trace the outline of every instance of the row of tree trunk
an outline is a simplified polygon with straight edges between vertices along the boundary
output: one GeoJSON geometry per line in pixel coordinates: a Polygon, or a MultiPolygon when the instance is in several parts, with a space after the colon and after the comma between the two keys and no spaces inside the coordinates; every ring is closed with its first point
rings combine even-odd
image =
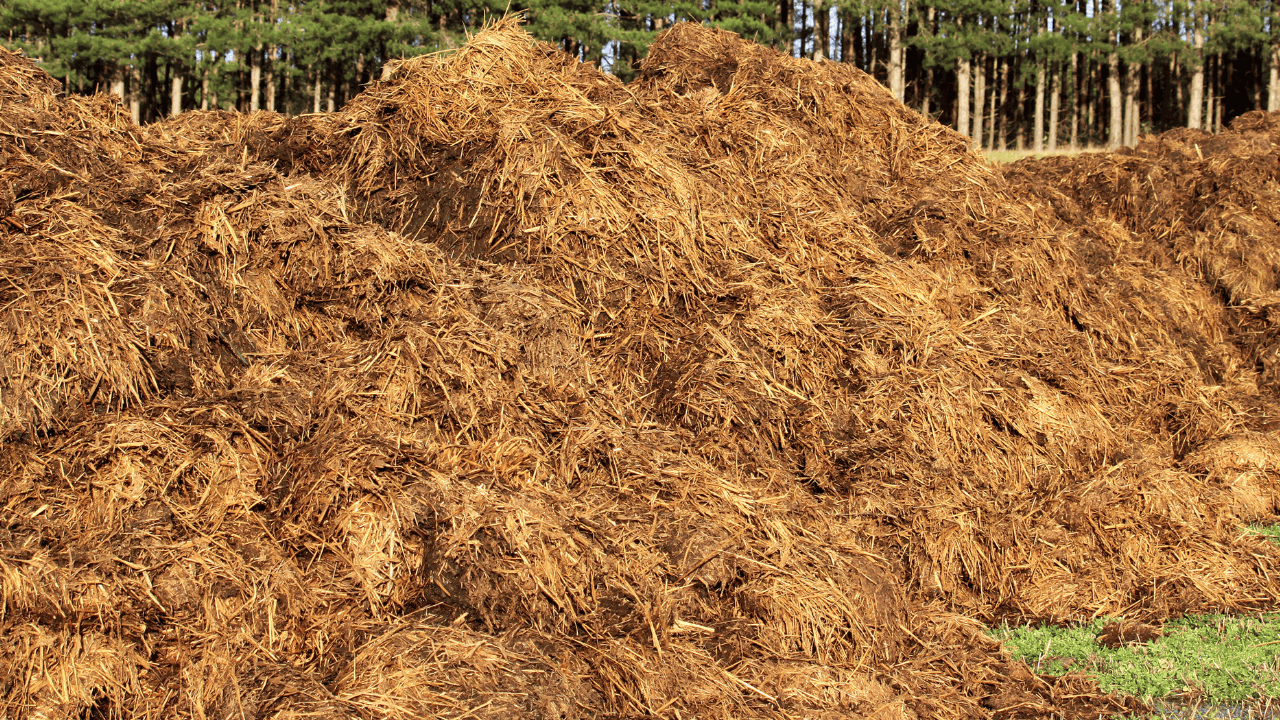
{"type": "MultiPolygon", "coordinates": [[[[135,123],[166,114],[174,116],[198,103],[200,110],[219,109],[229,105],[241,111],[333,112],[348,98],[359,92],[361,86],[374,79],[363,54],[357,56],[353,73],[345,73],[333,63],[321,63],[308,70],[306,79],[298,78],[293,82],[310,86],[289,88],[290,73],[276,73],[276,68],[296,67],[296,61],[285,47],[273,44],[258,46],[244,55],[249,69],[232,71],[245,77],[235,83],[235,98],[223,98],[212,88],[211,75],[220,63],[223,53],[210,52],[215,62],[201,66],[198,99],[186,84],[183,69],[172,63],[147,62],[118,68],[107,89],[128,104],[135,123]],[[309,89],[309,106],[285,107],[287,98],[299,96],[297,91],[309,89]],[[157,106],[161,99],[157,91],[166,86],[168,107],[157,106]]],[[[385,10],[386,22],[395,22],[399,14],[399,5],[389,2],[385,10]]],[[[279,0],[270,0],[272,17],[278,13],[279,0]]],[[[381,75],[384,79],[392,68],[385,64],[381,66],[381,75]]],[[[179,22],[174,29],[178,34],[184,30],[179,22]]]]}
{"type": "MultiPolygon", "coordinates": [[[[953,105],[945,112],[953,126],[978,146],[993,149],[1007,149],[1011,133],[1018,149],[1057,151],[1062,139],[1075,149],[1086,136],[1111,148],[1135,143],[1159,103],[1166,110],[1175,105],[1185,127],[1217,131],[1224,121],[1224,97],[1233,67],[1222,52],[1206,53],[1207,17],[1203,12],[1192,15],[1187,46],[1179,53],[1158,60],[1123,62],[1123,45],[1142,46],[1147,34],[1140,24],[1122,37],[1113,29],[1107,38],[1109,49],[1100,56],[1073,51],[1056,60],[1037,59],[1025,51],[1005,56],[980,53],[962,54],[955,60],[953,92],[948,90],[953,105]],[[1027,62],[1035,63],[1028,74],[1022,72],[1027,62]],[[1024,83],[1015,81],[1014,76],[1034,78],[1024,83]],[[1155,97],[1156,88],[1172,97],[1155,97]]],[[[852,32],[844,27],[845,15],[839,14],[840,60],[854,62],[881,77],[895,98],[906,102],[904,42],[908,32],[899,3],[890,3],[883,12],[882,38],[875,38],[861,18],[849,17],[852,32]]],[[[1254,106],[1280,112],[1280,38],[1279,34],[1268,41],[1265,103],[1260,93],[1254,106]]],[[[934,66],[916,68],[915,104],[925,115],[936,109],[934,66]]],[[[827,58],[828,12],[813,12],[813,59],[827,58]]],[[[933,26],[937,10],[931,6],[922,8],[912,30],[933,26]]],[[[803,18],[798,49],[803,50],[807,33],[803,18]]],[[[953,17],[950,21],[963,30],[967,20],[953,17]]],[[[1034,31],[1042,35],[1050,31],[1047,21],[1034,31]]],[[[1120,12],[1120,0],[1114,0],[1116,13],[1120,12]]]]}
{"type": "MultiPolygon", "coordinates": [[[[1151,77],[1155,68],[1141,63],[1122,64],[1116,51],[1107,54],[1105,64],[1091,63],[1079,53],[1073,53],[1066,63],[1038,63],[1034,69],[1032,129],[1029,141],[1019,135],[1016,146],[1038,152],[1058,150],[1060,130],[1068,130],[1070,147],[1077,148],[1084,128],[1093,126],[1099,110],[1090,87],[1098,87],[1104,74],[1108,104],[1107,148],[1134,144],[1142,130],[1142,118],[1151,113],[1143,107],[1154,103],[1151,77]],[[1080,102],[1072,102],[1068,119],[1062,115],[1064,84],[1080,102]]],[[[1017,121],[1016,109],[1024,103],[1025,88],[1016,89],[1014,111],[1008,111],[1010,59],[979,56],[976,61],[961,57],[956,66],[956,130],[972,138],[976,146],[992,149],[1007,149],[1009,126],[1017,121]]],[[[1222,60],[1210,57],[1209,72],[1201,65],[1190,74],[1189,91],[1185,100],[1187,127],[1216,131],[1222,127],[1224,106],[1220,99],[1222,60]],[[1206,94],[1206,78],[1211,82],[1206,94]]],[[[1271,81],[1266,104],[1268,111],[1280,111],[1280,95],[1273,89],[1280,85],[1280,51],[1272,55],[1271,81]]],[[[1181,65],[1172,59],[1163,73],[1175,78],[1175,103],[1183,104],[1180,80],[1181,65]]],[[[921,102],[921,111],[927,114],[930,110],[927,96],[921,102]]],[[[896,89],[895,96],[902,99],[901,89],[896,89]]]]}

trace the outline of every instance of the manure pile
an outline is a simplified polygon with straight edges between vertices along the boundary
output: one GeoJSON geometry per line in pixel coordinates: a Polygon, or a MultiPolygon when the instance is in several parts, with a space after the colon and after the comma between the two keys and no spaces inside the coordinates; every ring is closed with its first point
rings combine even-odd
{"type": "Polygon", "coordinates": [[[1280,443],[1268,425],[1275,403],[1215,284],[1193,270],[1132,254],[1118,227],[1063,222],[971,152],[961,137],[909,111],[857,69],[792,59],[722,32],[681,24],[659,37],[635,82],[625,85],[532,39],[506,19],[452,55],[406,61],[335,115],[195,113],[139,129],[110,98],[56,97],[57,84],[22,57],[0,52],[0,713],[9,718],[846,718],[912,719],[1089,717],[1141,709],[1136,701],[1105,696],[1085,676],[1039,677],[982,633],[983,623],[1024,619],[1059,621],[1105,613],[1153,622],[1184,612],[1275,607],[1280,551],[1240,527],[1275,518],[1280,443]]]}
{"type": "Polygon", "coordinates": [[[1180,267],[1212,291],[1227,309],[1222,331],[1255,373],[1258,384],[1272,396],[1280,386],[1280,145],[1280,115],[1254,111],[1237,118],[1219,136],[1200,130],[1178,129],[1153,137],[1146,137],[1134,148],[1125,148],[1116,153],[1022,161],[1005,172],[1011,182],[1052,206],[1060,221],[1071,226],[1094,226],[1087,234],[1107,236],[1102,245],[1125,245],[1125,252],[1161,268],[1180,267]]]}

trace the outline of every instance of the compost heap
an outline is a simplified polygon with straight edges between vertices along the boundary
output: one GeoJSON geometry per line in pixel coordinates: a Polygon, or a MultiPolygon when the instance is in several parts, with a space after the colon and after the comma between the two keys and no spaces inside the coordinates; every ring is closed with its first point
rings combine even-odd
{"type": "Polygon", "coordinates": [[[1275,517],[1277,444],[1255,368],[1227,337],[1228,309],[1199,277],[1103,248],[1017,192],[954,133],[904,108],[866,74],[842,65],[795,60],[723,32],[682,24],[661,35],[629,86],[539,43],[505,19],[452,55],[405,61],[339,113],[291,118],[196,112],[141,129],[109,98],[56,97],[57,84],[20,56],[0,54],[0,507],[0,696],[6,717],[381,718],[939,718],[1089,716],[1140,709],[1140,703],[1101,695],[1089,677],[1040,677],[983,634],[984,624],[1007,618],[1064,621],[1104,613],[1153,622],[1184,612],[1275,607],[1280,552],[1241,527],[1275,517]]]}
{"type": "Polygon", "coordinates": [[[1134,148],[1123,148],[1117,152],[1022,161],[1008,170],[1010,181],[1051,205],[1065,225],[1092,227],[1086,232],[1094,243],[1126,245],[1126,252],[1162,268],[1178,265],[1212,290],[1227,307],[1225,332],[1244,360],[1254,367],[1259,385],[1273,395],[1280,384],[1280,214],[1280,115],[1254,111],[1235,119],[1227,130],[1217,136],[1201,130],[1178,129],[1144,139],[1134,148]]]}

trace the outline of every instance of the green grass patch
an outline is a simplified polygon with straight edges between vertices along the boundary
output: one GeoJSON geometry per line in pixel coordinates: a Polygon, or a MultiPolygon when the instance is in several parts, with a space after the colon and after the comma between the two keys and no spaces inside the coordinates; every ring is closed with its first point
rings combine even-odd
{"type": "MultiPolygon", "coordinates": [[[[1095,641],[1108,619],[1099,619],[1069,627],[995,627],[990,634],[1004,642],[1014,657],[1025,661],[1037,671],[1053,675],[1079,670],[1096,676],[1102,690],[1137,696],[1159,708],[1163,716],[1233,718],[1276,716],[1270,707],[1273,700],[1280,706],[1280,613],[1248,617],[1210,615],[1184,618],[1164,624],[1164,636],[1149,643],[1111,649],[1095,641]]],[[[1248,528],[1280,545],[1280,526],[1248,528]]]]}
{"type": "Polygon", "coordinates": [[[1114,649],[1099,645],[1094,639],[1106,622],[1102,619],[1068,628],[1045,627],[997,628],[993,634],[1004,642],[1015,658],[1022,659],[1042,673],[1061,674],[1069,671],[1083,671],[1097,676],[1102,690],[1137,696],[1147,701],[1197,699],[1208,705],[1237,705],[1269,697],[1280,697],[1280,613],[1257,618],[1216,615],[1185,618],[1165,624],[1165,636],[1150,643],[1114,649]]]}
{"type": "Polygon", "coordinates": [[[1276,544],[1280,546],[1280,525],[1275,526],[1265,526],[1267,527],[1252,526],[1246,529],[1252,532],[1266,537],[1276,544]]]}

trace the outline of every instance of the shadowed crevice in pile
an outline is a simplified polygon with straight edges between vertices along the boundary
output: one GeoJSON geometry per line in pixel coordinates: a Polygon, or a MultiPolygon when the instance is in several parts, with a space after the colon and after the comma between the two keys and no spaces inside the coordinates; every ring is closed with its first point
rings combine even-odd
{"type": "Polygon", "coordinates": [[[1237,530],[1242,522],[1275,517],[1274,451],[1254,370],[1223,334],[1226,311],[1207,283],[1113,250],[1101,275],[1086,252],[1089,237],[1020,196],[953,133],[905,109],[862,72],[792,59],[724,33],[684,24],[664,33],[630,86],[581,65],[503,21],[452,55],[406,61],[335,115],[195,113],[136,129],[110,100],[57,99],[25,59],[0,56],[0,144],[0,184],[18,191],[0,219],[0,416],[2,660],[20,679],[0,686],[6,713],[16,717],[188,715],[199,717],[826,717],[941,718],[1085,716],[1138,710],[1137,702],[1101,695],[1089,679],[1038,677],[981,632],[999,618],[1067,619],[1101,612],[1153,619],[1196,610],[1261,608],[1275,602],[1276,549],[1237,530]],[[60,134],[20,132],[41,112],[60,134]],[[44,182],[54,164],[76,177],[44,182]]]}

